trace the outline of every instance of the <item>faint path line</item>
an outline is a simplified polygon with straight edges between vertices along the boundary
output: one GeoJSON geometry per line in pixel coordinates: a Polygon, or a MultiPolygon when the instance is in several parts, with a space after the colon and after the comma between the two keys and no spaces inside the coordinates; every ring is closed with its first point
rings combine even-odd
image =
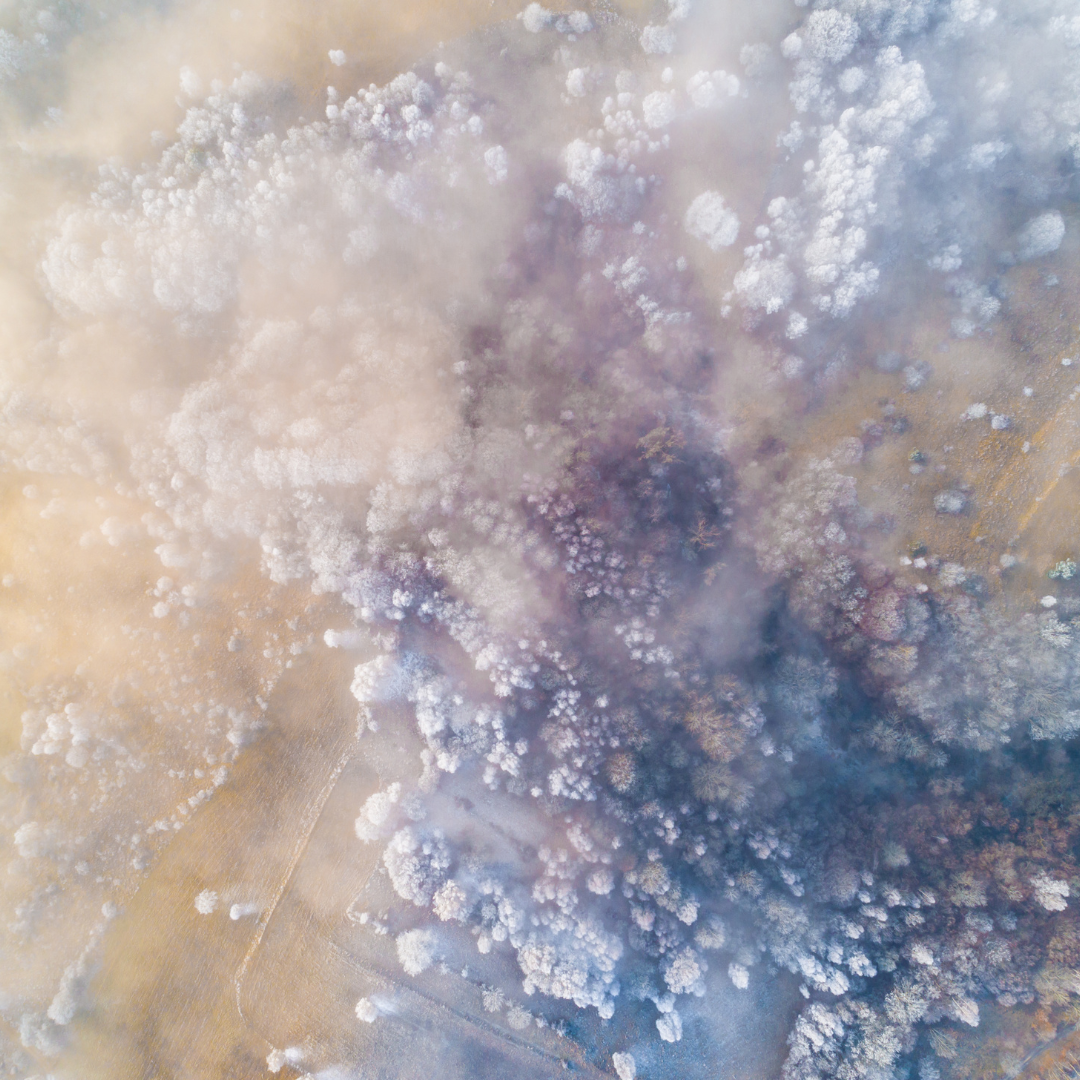
{"type": "MultiPolygon", "coordinates": [[[[1008,492],[1018,487],[1025,496],[1029,486],[1039,481],[1039,473],[1043,478],[1041,493],[1029,501],[1017,520],[1015,531],[1017,536],[1021,535],[1066,474],[1080,463],[1080,450],[1061,458],[1051,457],[1047,460],[1034,459],[1022,453],[1017,454],[1003,467],[987,502],[986,510],[980,515],[971,533],[972,537],[985,530],[987,516],[995,512],[999,500],[1014,504],[1014,498],[1008,492]],[[1057,475],[1048,476],[1052,469],[1057,475]]],[[[1032,450],[1039,452],[1047,449],[1054,434],[1070,422],[1075,426],[1077,407],[1075,403],[1067,399],[1047,421],[1031,436],[1030,443],[1032,450]]]]}
{"type": "Polygon", "coordinates": [[[281,879],[271,902],[260,916],[254,937],[236,973],[235,980],[236,1002],[239,1014],[245,1025],[249,1023],[242,1006],[242,987],[249,965],[260,945],[267,927],[304,853],[324,807],[342,772],[350,761],[356,746],[355,738],[351,746],[342,754],[330,776],[314,800],[310,801],[301,815],[301,831],[286,872],[281,879]]]}
{"type": "MultiPolygon", "coordinates": [[[[539,1057],[546,1062],[564,1068],[564,1062],[569,1059],[531,1043],[519,1036],[496,1027],[482,1018],[449,1005],[446,1001],[417,987],[406,984],[379,967],[360,959],[331,939],[327,943],[346,963],[377,982],[388,983],[400,993],[418,997],[439,1011],[448,1013],[467,1026],[477,1028],[499,1042],[508,1044],[519,1051],[539,1057]]],[[[608,1076],[585,1058],[574,1062],[574,1070],[587,1071],[598,1077],[608,1076]]]]}
{"type": "MultiPolygon", "coordinates": [[[[1080,1028],[1080,1024],[1074,1024],[1068,1026],[1065,1030],[1057,1033],[1054,1037],[1039,1044],[1026,1055],[1021,1061],[1019,1067],[1018,1077],[1022,1076],[1034,1059],[1051,1049],[1056,1043],[1066,1040],[1080,1028]]],[[[1070,1065],[1069,1068],[1075,1071],[1076,1067],[1070,1065]]]]}
{"type": "Polygon", "coordinates": [[[1043,490],[1020,518],[1018,532],[1022,533],[1027,527],[1034,516],[1041,507],[1042,503],[1051,495],[1060,482],[1069,471],[1080,463],[1080,450],[1064,463],[1058,463],[1058,473],[1043,490]]]}

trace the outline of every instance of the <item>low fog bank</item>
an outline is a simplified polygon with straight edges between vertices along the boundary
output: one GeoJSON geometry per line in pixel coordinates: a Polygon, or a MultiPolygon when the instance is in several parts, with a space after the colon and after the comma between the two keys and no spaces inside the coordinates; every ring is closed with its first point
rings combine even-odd
{"type": "MultiPolygon", "coordinates": [[[[310,836],[336,838],[312,865],[377,892],[321,916],[340,948],[427,1000],[451,1000],[450,976],[510,1030],[624,1079],[695,1070],[740,1037],[713,1000],[762,994],[786,1078],[958,1076],[968,1053],[997,1054],[1006,1069],[1077,1019],[1074,744],[1080,725],[1072,484],[1080,23],[1068,4],[971,0],[742,5],[674,0],[656,7],[445,14],[328,11],[298,34],[294,9],[13,7],[0,34],[5,202],[0,427],[4,511],[4,904],[3,1051],[17,1075],[101,1067],[99,969],[139,889],[188,890],[197,915],[265,930],[318,902],[289,892],[310,836]],[[266,789],[243,778],[283,730],[280,683],[327,672],[356,715],[349,753],[373,772],[361,782],[337,763],[340,707],[287,714],[312,734],[311,776],[283,772],[283,787],[326,786],[280,843],[297,846],[282,884],[248,897],[223,878],[154,878],[174,837],[207,804],[266,789]],[[355,820],[343,836],[318,817],[342,774],[355,820]],[[998,1034],[1010,1010],[1038,1020],[1025,1040],[998,1034]],[[129,78],[115,58],[153,59],[129,78]]],[[[395,1024],[392,999],[362,994],[332,1041],[285,1048],[262,1026],[271,1071],[354,1067],[369,1025],[395,1024]]]]}

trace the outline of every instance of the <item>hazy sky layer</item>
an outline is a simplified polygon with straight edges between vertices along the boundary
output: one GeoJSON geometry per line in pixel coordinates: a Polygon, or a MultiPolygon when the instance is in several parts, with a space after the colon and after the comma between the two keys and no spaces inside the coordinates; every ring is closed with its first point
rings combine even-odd
{"type": "Polygon", "coordinates": [[[16,1077],[410,1076],[430,1069],[429,1044],[452,1076],[555,1075],[561,1061],[594,1075],[947,1080],[1041,1069],[1041,1055],[1069,1053],[1080,1004],[1075,735],[1080,732],[1077,564],[1077,164],[1080,159],[1080,18],[1066,0],[804,1],[669,0],[656,6],[424,5],[9,4],[0,14],[0,328],[0,742],[0,897],[0,1064],[16,1077]]]}

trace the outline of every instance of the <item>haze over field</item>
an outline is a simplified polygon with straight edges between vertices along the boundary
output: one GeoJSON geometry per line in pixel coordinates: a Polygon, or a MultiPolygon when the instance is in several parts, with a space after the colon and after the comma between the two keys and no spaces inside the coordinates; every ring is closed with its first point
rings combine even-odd
{"type": "Polygon", "coordinates": [[[0,9],[0,755],[0,1073],[18,1078],[415,1077],[556,1077],[928,1080],[1060,1075],[1080,1062],[1079,802],[1080,726],[1080,381],[1080,14],[1070,0],[685,0],[550,8],[520,4],[44,3],[18,0],[0,9]]]}

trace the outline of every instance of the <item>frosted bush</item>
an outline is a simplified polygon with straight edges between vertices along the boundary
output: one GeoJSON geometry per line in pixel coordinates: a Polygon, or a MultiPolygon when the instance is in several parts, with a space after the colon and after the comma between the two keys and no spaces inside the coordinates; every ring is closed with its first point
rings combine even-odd
{"type": "Polygon", "coordinates": [[[194,905],[197,912],[202,915],[208,915],[213,913],[216,909],[218,904],[219,898],[217,893],[211,890],[204,890],[195,897],[194,905]]]}
{"type": "Polygon", "coordinates": [[[661,129],[667,127],[674,119],[676,115],[675,98],[672,92],[657,91],[646,96],[642,102],[642,108],[643,118],[647,127],[651,129],[661,129]]]}
{"type": "Polygon", "coordinates": [[[449,849],[440,833],[434,832],[425,835],[412,827],[407,826],[395,833],[384,852],[383,860],[394,888],[398,895],[416,905],[425,907],[431,903],[434,893],[442,882],[444,874],[450,863],[449,849]]]}
{"type": "Polygon", "coordinates": [[[684,226],[691,235],[705,242],[714,252],[731,245],[737,240],[739,229],[739,220],[734,211],[729,208],[721,195],[713,191],[708,191],[699,195],[690,203],[684,218],[684,226]]]}
{"type": "Polygon", "coordinates": [[[1056,211],[1051,211],[1032,219],[1026,224],[1017,237],[1017,255],[1022,260],[1036,259],[1055,252],[1060,247],[1065,235],[1065,225],[1061,214],[1056,211]]]}
{"type": "Polygon", "coordinates": [[[1068,882],[1052,879],[1043,871],[1032,880],[1038,903],[1048,911],[1060,911],[1065,910],[1070,892],[1068,882]]]}
{"type": "Polygon", "coordinates": [[[676,39],[673,30],[668,26],[650,25],[645,27],[641,34],[640,39],[642,48],[646,53],[663,55],[671,53],[674,49],[676,39]]]}
{"type": "Polygon", "coordinates": [[[934,498],[934,507],[939,513],[948,514],[958,514],[963,512],[968,504],[968,498],[963,492],[951,489],[937,493],[934,498]]]}
{"type": "Polygon", "coordinates": [[[538,3],[529,3],[520,16],[526,30],[532,33],[539,33],[549,25],[553,18],[552,13],[544,8],[538,3]]]}
{"type": "MultiPolygon", "coordinates": [[[[396,938],[396,949],[399,961],[407,975],[416,976],[427,970],[435,962],[437,942],[432,930],[418,929],[404,932],[396,938]]],[[[357,1005],[357,1015],[363,1020],[367,1016],[360,1016],[360,1006],[357,1005]]]]}
{"type": "Polygon", "coordinates": [[[745,306],[751,309],[761,309],[770,314],[780,311],[792,298],[795,286],[795,278],[783,257],[768,259],[752,256],[745,267],[736,274],[733,281],[735,291],[745,306]]]}
{"type": "Polygon", "coordinates": [[[682,1037],[682,1023],[679,1014],[673,1010],[657,1018],[655,1022],[658,1033],[663,1041],[671,1043],[680,1041],[682,1037]]]}

